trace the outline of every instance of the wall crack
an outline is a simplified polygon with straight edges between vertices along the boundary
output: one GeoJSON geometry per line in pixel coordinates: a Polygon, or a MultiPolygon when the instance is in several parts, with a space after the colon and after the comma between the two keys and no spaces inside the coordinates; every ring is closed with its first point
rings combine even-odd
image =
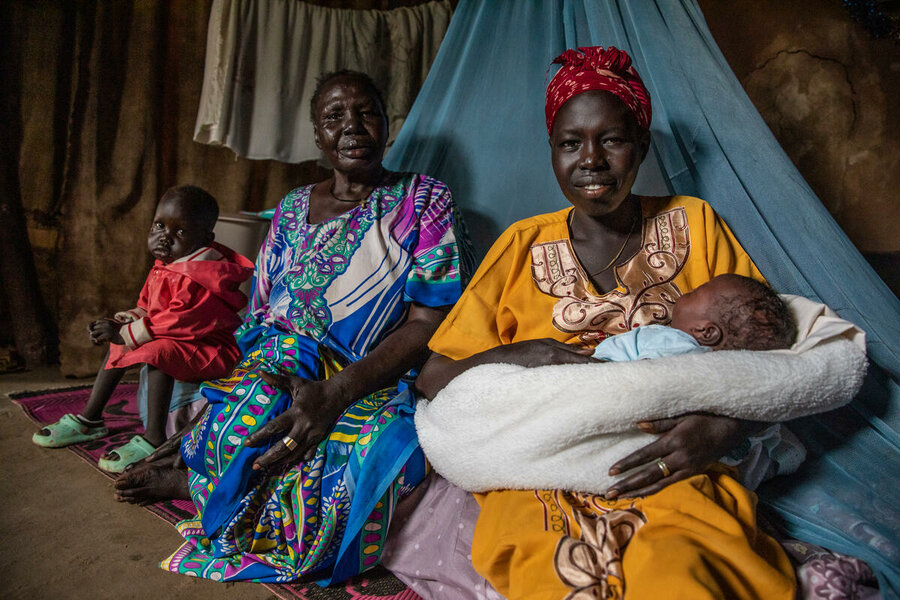
{"type": "Polygon", "coordinates": [[[849,134],[854,132],[858,118],[857,93],[852,80],[849,74],[850,70],[847,64],[838,59],[817,54],[804,49],[784,49],[767,58],[749,73],[748,76],[764,69],[773,61],[784,55],[793,55],[802,54],[819,61],[828,62],[838,65],[842,70],[846,82],[850,91],[851,109],[851,121],[849,134]]]}

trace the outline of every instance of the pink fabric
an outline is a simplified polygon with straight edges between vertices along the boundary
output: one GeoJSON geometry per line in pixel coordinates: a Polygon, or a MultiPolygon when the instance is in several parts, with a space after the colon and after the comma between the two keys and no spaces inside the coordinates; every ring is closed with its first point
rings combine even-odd
{"type": "Polygon", "coordinates": [[[830,551],[819,546],[798,540],[779,540],[795,567],[798,583],[798,597],[802,600],[837,600],[841,599],[868,600],[877,600],[882,597],[877,587],[877,580],[870,566],[860,559],[830,551]]]}
{"type": "Polygon", "coordinates": [[[600,46],[594,47],[582,47],[577,50],[569,49],[555,59],[552,63],[563,65],[550,81],[546,92],[545,113],[548,134],[552,134],[553,124],[558,110],[572,97],[581,93],[592,90],[608,91],[618,96],[634,114],[640,127],[645,130],[649,128],[652,116],[651,98],[640,77],[632,65],[631,59],[627,53],[611,46],[606,49],[600,46]]]}
{"type": "Polygon", "coordinates": [[[433,472],[415,491],[400,502],[392,520],[381,563],[413,590],[427,600],[504,600],[484,578],[477,574],[471,564],[471,548],[475,525],[480,509],[473,495],[455,486],[433,472]]]}

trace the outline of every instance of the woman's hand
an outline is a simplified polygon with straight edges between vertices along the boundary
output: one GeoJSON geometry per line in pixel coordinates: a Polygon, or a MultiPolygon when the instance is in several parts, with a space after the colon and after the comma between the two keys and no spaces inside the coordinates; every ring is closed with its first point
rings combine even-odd
{"type": "Polygon", "coordinates": [[[528,367],[569,364],[585,364],[597,361],[590,357],[593,353],[593,349],[564,343],[548,338],[529,340],[498,346],[483,353],[488,360],[482,362],[508,363],[528,367]]]}
{"type": "Polygon", "coordinates": [[[593,349],[564,343],[548,338],[534,340],[528,340],[499,346],[473,355],[465,359],[457,360],[435,353],[430,357],[416,380],[415,385],[417,393],[431,400],[453,379],[469,369],[483,364],[496,363],[514,364],[527,367],[533,367],[564,364],[582,364],[596,362],[592,357],[593,349]]]}
{"type": "Polygon", "coordinates": [[[114,319],[108,318],[104,318],[90,323],[89,327],[90,339],[95,346],[107,342],[119,345],[123,345],[124,341],[119,332],[122,324],[114,319]]]}
{"type": "Polygon", "coordinates": [[[263,445],[277,437],[282,438],[255,461],[252,468],[256,470],[274,468],[309,460],[314,456],[317,445],[322,441],[349,402],[349,398],[343,398],[331,381],[315,381],[298,377],[259,371],[260,377],[269,385],[288,392],[293,400],[290,407],[246,439],[245,446],[256,447],[263,445]],[[292,449],[283,440],[286,435],[297,443],[292,449]]]}
{"type": "Polygon", "coordinates": [[[276,443],[253,463],[254,470],[284,466],[311,459],[314,455],[316,447],[326,436],[343,411],[353,402],[396,383],[403,374],[424,362],[427,355],[427,344],[450,307],[427,307],[412,303],[405,321],[364,357],[352,363],[328,380],[314,381],[294,376],[260,372],[260,376],[268,385],[287,391],[292,399],[292,406],[247,438],[245,444],[252,447],[260,446],[279,436],[289,436],[297,445],[290,449],[283,440],[276,443]]]}
{"type": "Polygon", "coordinates": [[[638,427],[646,433],[663,434],[658,439],[613,465],[608,473],[613,476],[645,464],[645,466],[625,479],[616,483],[605,494],[606,498],[645,496],[655,493],[671,484],[702,472],[745,438],[747,433],[761,425],[755,422],[708,414],[690,414],[679,417],[639,423],[638,427]],[[670,472],[666,477],[657,459],[661,459],[670,472]]]}
{"type": "Polygon", "coordinates": [[[184,463],[180,450],[183,436],[180,432],[166,440],[152,453],[143,460],[143,462],[152,463],[169,460],[170,458],[172,467],[176,469],[184,469],[184,463]]]}

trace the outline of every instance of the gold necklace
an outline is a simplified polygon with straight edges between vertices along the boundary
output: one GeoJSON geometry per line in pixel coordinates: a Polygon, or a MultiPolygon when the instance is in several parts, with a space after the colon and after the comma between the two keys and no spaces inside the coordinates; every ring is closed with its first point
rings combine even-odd
{"type": "MultiPolygon", "coordinates": [[[[624,251],[635,229],[637,223],[640,219],[635,217],[632,221],[630,229],[622,245],[618,251],[608,264],[602,269],[596,272],[588,273],[589,276],[593,277],[606,271],[616,263],[624,251]]],[[[568,223],[571,231],[574,213],[574,208],[569,215],[568,223]]]]}

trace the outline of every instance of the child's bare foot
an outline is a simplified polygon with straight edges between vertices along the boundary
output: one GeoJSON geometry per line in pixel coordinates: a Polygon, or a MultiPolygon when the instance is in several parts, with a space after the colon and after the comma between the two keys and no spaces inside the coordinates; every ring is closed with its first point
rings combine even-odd
{"type": "Polygon", "coordinates": [[[119,476],[115,483],[115,500],[122,502],[145,504],[170,499],[190,499],[187,471],[174,469],[170,466],[160,466],[156,463],[141,463],[126,471],[119,476]]]}

